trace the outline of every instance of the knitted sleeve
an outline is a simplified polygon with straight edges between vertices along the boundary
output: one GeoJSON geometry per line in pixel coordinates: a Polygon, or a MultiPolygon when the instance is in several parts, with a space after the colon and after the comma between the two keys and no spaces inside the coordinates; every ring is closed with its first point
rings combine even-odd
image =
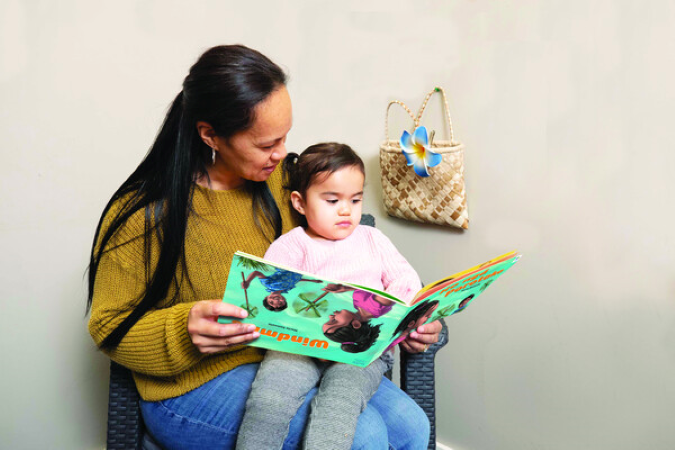
{"type": "Polygon", "coordinates": [[[417,273],[404,257],[396,248],[389,238],[388,238],[379,230],[374,228],[370,228],[372,238],[380,255],[382,263],[382,281],[385,291],[403,300],[411,300],[416,293],[421,289],[421,281],[417,273]]]}
{"type": "MultiPolygon", "coordinates": [[[[109,245],[100,262],[96,276],[93,296],[91,317],[89,323],[89,331],[97,345],[134,309],[145,289],[144,241],[141,237],[143,228],[143,211],[139,211],[122,227],[109,245]]],[[[152,310],[143,316],[129,331],[117,347],[111,350],[104,350],[112,359],[134,371],[154,376],[171,376],[182,372],[196,363],[203,357],[190,340],[187,330],[187,317],[190,309],[196,302],[187,302],[152,310]]]]}

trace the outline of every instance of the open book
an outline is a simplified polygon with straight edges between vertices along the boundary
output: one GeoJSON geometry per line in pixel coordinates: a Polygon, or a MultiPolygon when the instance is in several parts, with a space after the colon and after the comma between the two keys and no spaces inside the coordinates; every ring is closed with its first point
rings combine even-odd
{"type": "Polygon", "coordinates": [[[480,294],[520,258],[519,254],[512,252],[425,286],[407,303],[382,291],[343,281],[331,280],[293,269],[238,251],[233,258],[224,295],[223,301],[247,309],[250,315],[245,319],[219,318],[220,323],[242,322],[255,324],[261,336],[247,345],[293,353],[365,367],[387,350],[403,340],[410,332],[423,324],[461,312],[480,294]]]}

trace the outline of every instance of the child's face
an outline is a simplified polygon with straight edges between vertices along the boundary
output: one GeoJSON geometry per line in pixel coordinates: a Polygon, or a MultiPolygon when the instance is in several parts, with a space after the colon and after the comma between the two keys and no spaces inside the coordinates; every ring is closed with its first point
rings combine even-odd
{"type": "Polygon", "coordinates": [[[361,324],[357,317],[353,312],[346,310],[335,311],[335,312],[329,316],[329,320],[324,324],[322,328],[324,333],[332,333],[336,330],[345,326],[350,325],[356,329],[360,328],[361,324]]]}
{"type": "Polygon", "coordinates": [[[349,237],[361,220],[364,176],[358,167],[350,166],[338,170],[327,176],[323,174],[318,174],[315,181],[308,188],[304,198],[297,192],[292,192],[292,201],[295,209],[306,217],[308,225],[307,233],[312,237],[318,239],[340,240],[349,237]]]}
{"type": "Polygon", "coordinates": [[[281,294],[277,293],[272,293],[267,296],[267,300],[268,304],[274,308],[277,308],[282,307],[286,305],[286,301],[285,299],[281,294]]]}
{"type": "Polygon", "coordinates": [[[464,299],[459,303],[458,307],[457,312],[464,309],[473,298],[473,295],[464,299]]]}
{"type": "Polygon", "coordinates": [[[422,319],[420,323],[416,326],[420,326],[423,325],[426,321],[430,319],[434,312],[438,307],[439,303],[435,303],[424,315],[421,319],[422,319]]]}

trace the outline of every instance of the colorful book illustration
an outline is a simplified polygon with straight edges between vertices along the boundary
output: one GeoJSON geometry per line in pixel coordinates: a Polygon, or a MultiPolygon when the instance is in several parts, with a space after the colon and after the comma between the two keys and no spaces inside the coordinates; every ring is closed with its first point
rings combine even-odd
{"type": "Polygon", "coordinates": [[[293,269],[238,251],[233,258],[224,295],[223,301],[247,309],[250,315],[245,319],[219,318],[220,323],[242,322],[254,324],[261,337],[247,345],[298,354],[365,367],[387,350],[403,340],[412,331],[423,324],[461,312],[480,294],[519,259],[521,255],[511,252],[425,286],[407,303],[382,291],[343,281],[331,280],[293,269]]]}

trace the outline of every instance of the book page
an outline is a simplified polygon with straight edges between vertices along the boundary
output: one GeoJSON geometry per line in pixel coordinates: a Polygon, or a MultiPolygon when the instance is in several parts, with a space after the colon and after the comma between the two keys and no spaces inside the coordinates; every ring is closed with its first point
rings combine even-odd
{"type": "MultiPolygon", "coordinates": [[[[407,307],[388,294],[361,286],[316,276],[289,268],[238,252],[233,259],[223,300],[249,311],[249,316],[239,322],[256,324],[261,336],[249,345],[298,354],[361,366],[366,366],[380,355],[393,342],[395,330],[406,313],[407,307]],[[241,285],[252,276],[245,290],[241,285]]],[[[220,323],[230,323],[232,318],[219,318],[220,323]]]]}
{"type": "Polygon", "coordinates": [[[385,292],[341,281],[330,280],[264,260],[238,251],[233,258],[222,301],[244,308],[250,313],[246,319],[218,318],[220,323],[242,322],[255,324],[260,337],[248,345],[351,364],[363,367],[375,360],[385,351],[403,340],[414,330],[423,324],[461,312],[481,293],[521,257],[513,252],[428,285],[417,294],[412,305],[407,305],[385,292]]]}

